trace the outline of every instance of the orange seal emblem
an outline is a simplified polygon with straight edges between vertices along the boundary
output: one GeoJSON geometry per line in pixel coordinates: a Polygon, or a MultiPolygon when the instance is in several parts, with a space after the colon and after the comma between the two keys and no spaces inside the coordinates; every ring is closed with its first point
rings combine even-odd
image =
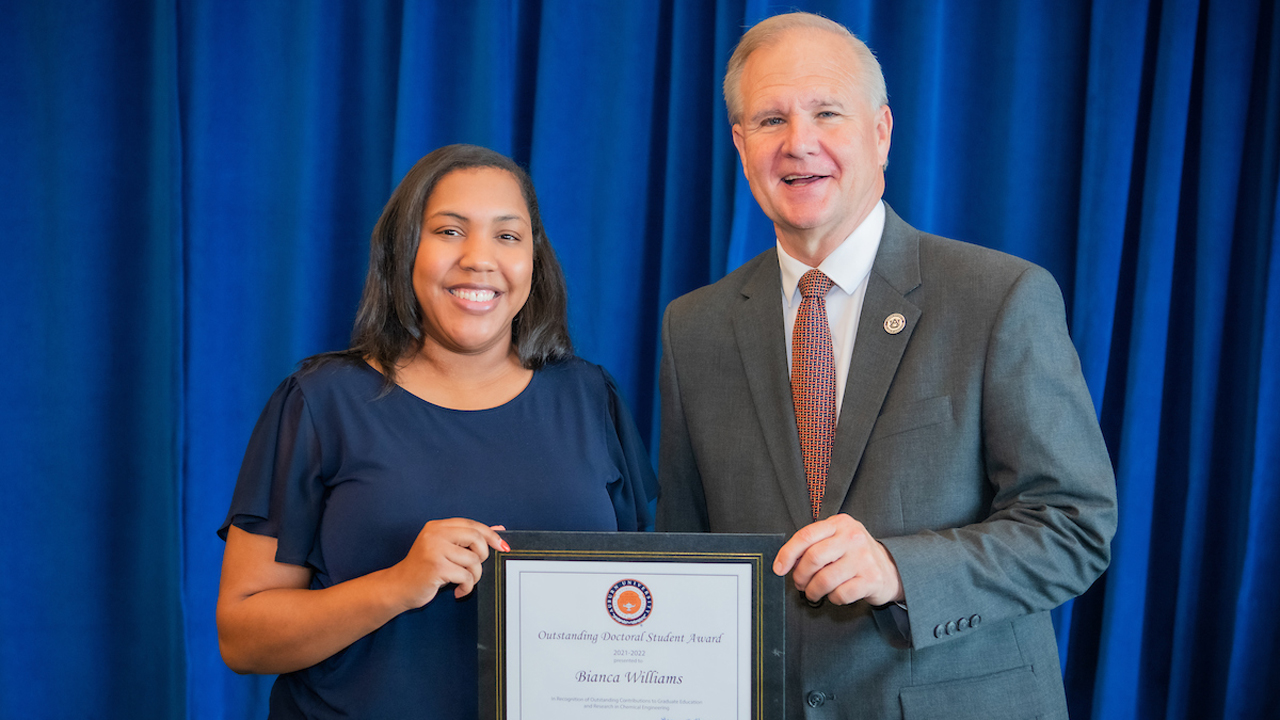
{"type": "Polygon", "coordinates": [[[610,616],[620,624],[628,626],[638,625],[646,620],[653,608],[653,598],[648,588],[642,583],[633,579],[624,579],[614,584],[607,593],[606,602],[606,608],[610,616]]]}

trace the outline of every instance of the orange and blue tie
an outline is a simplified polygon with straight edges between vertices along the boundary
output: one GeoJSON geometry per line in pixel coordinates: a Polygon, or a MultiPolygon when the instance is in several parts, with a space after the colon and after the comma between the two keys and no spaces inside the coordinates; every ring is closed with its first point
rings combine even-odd
{"type": "Polygon", "coordinates": [[[791,386],[806,479],[810,496],[813,518],[817,521],[828,474],[836,421],[835,402],[836,383],[831,335],[824,298],[834,283],[817,269],[807,271],[798,282],[802,299],[793,328],[791,386]]]}

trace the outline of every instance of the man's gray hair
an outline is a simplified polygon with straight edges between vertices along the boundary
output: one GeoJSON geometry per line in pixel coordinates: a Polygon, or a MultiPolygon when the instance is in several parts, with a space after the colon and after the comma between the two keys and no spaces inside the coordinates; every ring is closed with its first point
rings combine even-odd
{"type": "Polygon", "coordinates": [[[887,91],[881,68],[870,48],[842,25],[820,15],[804,12],[796,12],[772,16],[756,24],[745,33],[736,47],[727,65],[723,88],[730,124],[739,123],[743,108],[740,84],[743,70],[750,54],[773,43],[781,34],[792,29],[807,28],[827,31],[847,39],[861,66],[853,71],[860,82],[862,92],[873,109],[887,104],[887,91]]]}

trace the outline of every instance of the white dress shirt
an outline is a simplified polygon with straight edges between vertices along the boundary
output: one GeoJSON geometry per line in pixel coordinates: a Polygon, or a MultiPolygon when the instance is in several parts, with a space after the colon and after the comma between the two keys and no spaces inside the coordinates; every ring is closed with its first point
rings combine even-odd
{"type": "MultiPolygon", "coordinates": [[[[853,349],[869,276],[883,232],[886,216],[884,203],[880,200],[866,218],[817,268],[833,281],[834,285],[826,296],[826,309],[833,342],[833,357],[836,375],[836,415],[838,419],[842,404],[853,349]]],[[[788,370],[791,370],[792,333],[801,298],[798,283],[803,274],[812,268],[788,255],[779,241],[777,247],[781,278],[788,370]]]]}

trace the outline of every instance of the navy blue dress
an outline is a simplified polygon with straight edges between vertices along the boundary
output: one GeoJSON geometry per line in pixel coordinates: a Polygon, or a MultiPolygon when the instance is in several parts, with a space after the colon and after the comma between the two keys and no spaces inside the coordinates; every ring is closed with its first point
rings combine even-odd
{"type": "MultiPolygon", "coordinates": [[[[426,521],[459,516],[514,530],[632,531],[652,529],[649,501],[656,496],[656,480],[639,436],[610,376],[600,367],[575,358],[538,370],[524,391],[501,407],[465,412],[436,406],[398,387],[381,398],[382,376],[362,361],[331,360],[287,378],[272,395],[251,437],[227,519],[218,533],[225,539],[228,525],[278,538],[277,561],[311,568],[313,589],[323,588],[391,566],[404,558],[426,521]]],[[[477,714],[476,594],[459,601],[444,590],[423,608],[405,613],[316,666],[278,677],[270,698],[271,718],[310,717],[465,718],[477,714]]]]}

